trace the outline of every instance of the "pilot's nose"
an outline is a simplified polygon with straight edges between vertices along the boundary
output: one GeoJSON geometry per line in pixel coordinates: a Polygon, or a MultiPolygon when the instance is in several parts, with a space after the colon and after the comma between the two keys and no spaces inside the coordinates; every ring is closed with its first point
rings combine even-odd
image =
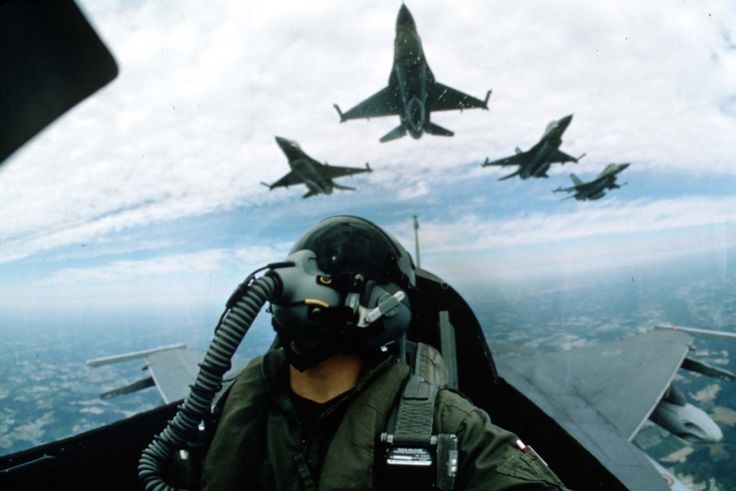
{"type": "Polygon", "coordinates": [[[412,27],[415,25],[414,20],[410,12],[406,6],[403,3],[398,14],[396,23],[397,27],[402,26],[408,26],[412,27]]]}

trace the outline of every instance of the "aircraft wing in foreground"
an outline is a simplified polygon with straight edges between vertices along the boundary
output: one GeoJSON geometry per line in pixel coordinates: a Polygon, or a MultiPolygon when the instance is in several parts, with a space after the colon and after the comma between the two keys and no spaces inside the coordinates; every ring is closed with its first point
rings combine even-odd
{"type": "MultiPolygon", "coordinates": [[[[665,490],[669,488],[649,458],[630,442],[648,418],[685,440],[712,443],[723,438],[720,429],[706,413],[689,403],[673,383],[675,373],[681,368],[724,379],[734,379],[734,374],[688,358],[695,331],[661,325],[657,330],[601,344],[559,352],[538,354],[520,353],[496,353],[495,358],[500,375],[561,425],[631,490],[665,490]]],[[[733,334],[704,331],[725,336],[736,338],[733,334]]]]}
{"type": "MultiPolygon", "coordinates": [[[[199,370],[199,364],[203,360],[204,353],[188,349],[185,344],[176,344],[146,350],[87,360],[87,366],[95,367],[134,360],[145,360],[148,376],[130,384],[106,391],[100,394],[101,399],[108,399],[155,386],[165,404],[183,399],[189,395],[191,385],[194,381],[199,370]]],[[[232,361],[232,367],[226,376],[238,373],[245,365],[245,360],[235,357],[232,361]]]]}

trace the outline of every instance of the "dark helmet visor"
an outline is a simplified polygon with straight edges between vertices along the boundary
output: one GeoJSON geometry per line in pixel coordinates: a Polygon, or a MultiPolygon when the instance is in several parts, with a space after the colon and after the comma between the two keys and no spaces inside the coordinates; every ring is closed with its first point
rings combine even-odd
{"type": "Polygon", "coordinates": [[[321,222],[304,235],[292,248],[291,253],[305,249],[313,251],[321,271],[329,275],[346,274],[362,274],[367,278],[379,281],[390,281],[399,279],[402,275],[397,266],[397,260],[401,253],[387,235],[371,223],[358,218],[341,216],[330,218],[321,222]]]}

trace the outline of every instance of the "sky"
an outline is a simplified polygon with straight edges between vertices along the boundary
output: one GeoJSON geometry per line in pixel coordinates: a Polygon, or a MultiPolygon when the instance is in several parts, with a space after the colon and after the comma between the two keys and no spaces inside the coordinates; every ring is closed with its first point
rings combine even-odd
{"type": "Polygon", "coordinates": [[[118,78],[55,122],[7,161],[0,171],[0,309],[27,308],[31,302],[80,309],[125,300],[130,305],[225,300],[231,289],[254,268],[282,258],[307,227],[332,214],[362,215],[389,229],[413,252],[412,214],[419,215],[422,266],[453,282],[481,285],[496,281],[531,281],[538,275],[631,266],[709,252],[728,261],[736,241],[736,8],[730,1],[519,1],[408,2],[436,80],[480,98],[491,88],[490,110],[433,113],[432,121],[455,132],[454,138],[427,136],[381,144],[378,139],[398,124],[398,116],[340,124],[333,102],[345,110],[384,87],[390,72],[398,1],[226,2],[87,0],[79,3],[121,67],[118,78]],[[287,161],[273,140],[275,135],[296,140],[311,157],[337,165],[371,165],[375,172],[337,181],[359,189],[302,200],[303,186],[269,191],[259,183],[275,181],[288,171],[287,161]],[[504,157],[535,144],[549,121],[574,113],[561,149],[573,155],[588,154],[578,163],[553,168],[548,179],[498,181],[507,171],[479,167],[483,159],[504,157]],[[595,203],[564,200],[551,189],[570,185],[569,172],[589,180],[609,162],[632,162],[620,179],[627,184],[595,203]]]}

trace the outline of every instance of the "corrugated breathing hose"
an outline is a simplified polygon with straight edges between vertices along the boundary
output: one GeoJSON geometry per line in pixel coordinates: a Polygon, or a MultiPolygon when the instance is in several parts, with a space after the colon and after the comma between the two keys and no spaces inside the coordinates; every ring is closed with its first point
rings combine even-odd
{"type": "Polygon", "coordinates": [[[200,423],[209,415],[212,401],[221,387],[224,374],[230,369],[233,355],[264,304],[278,294],[281,288],[281,283],[277,275],[267,274],[257,279],[251,283],[252,275],[240,286],[228,303],[228,309],[223,315],[208,349],[190,393],[175,416],[161,433],[144,449],[139,460],[138,473],[145,486],[146,491],[172,491],[176,489],[165,482],[162,475],[166,466],[178,450],[186,448],[187,444],[197,436],[200,423]]]}

